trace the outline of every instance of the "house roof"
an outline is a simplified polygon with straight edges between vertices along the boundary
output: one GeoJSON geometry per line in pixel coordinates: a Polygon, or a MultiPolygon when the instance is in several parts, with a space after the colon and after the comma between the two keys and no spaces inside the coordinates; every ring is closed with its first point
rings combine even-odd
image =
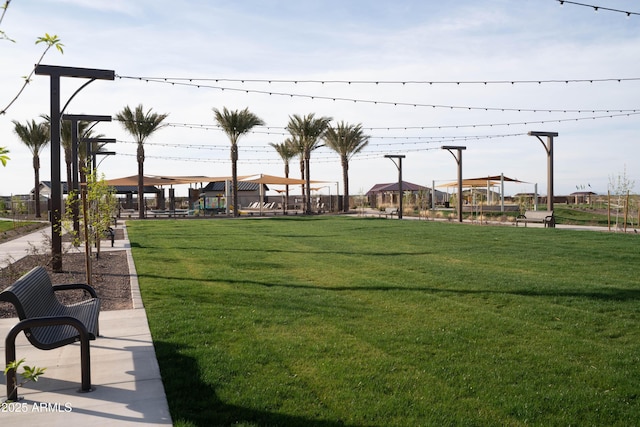
{"type": "MultiPolygon", "coordinates": [[[[44,186],[50,189],[51,187],[51,181],[40,181],[40,185],[41,187],[44,186]]],[[[63,194],[67,194],[68,192],[68,187],[66,182],[61,182],[63,193],[63,194]]],[[[32,190],[31,193],[34,193],[34,190],[32,190]]]]}
{"type": "MultiPolygon", "coordinates": [[[[137,194],[138,190],[137,185],[109,185],[116,189],[116,194],[125,194],[130,193],[137,194]]],[[[150,185],[145,185],[143,188],[144,193],[157,193],[158,189],[154,186],[150,185]]],[[[60,182],[63,190],[63,194],[68,194],[68,190],[67,181],[60,182]]],[[[51,187],[51,181],[41,181],[40,184],[50,189],[51,187]]],[[[32,189],[31,193],[35,192],[32,189]]]]}
{"type": "MultiPolygon", "coordinates": [[[[393,183],[387,183],[377,184],[372,187],[366,194],[367,196],[382,192],[397,192],[399,189],[399,185],[398,181],[393,183]]],[[[403,191],[419,191],[428,190],[428,187],[422,186],[408,182],[402,180],[402,187],[403,191]]]]}
{"type": "Polygon", "coordinates": [[[578,191],[570,194],[572,196],[584,196],[593,195],[597,195],[597,193],[590,191],[578,191]]]}

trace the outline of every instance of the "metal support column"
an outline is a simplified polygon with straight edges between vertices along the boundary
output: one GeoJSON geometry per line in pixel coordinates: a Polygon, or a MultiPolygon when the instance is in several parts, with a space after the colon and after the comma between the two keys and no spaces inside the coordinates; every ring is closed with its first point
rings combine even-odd
{"type": "Polygon", "coordinates": [[[458,172],[457,176],[458,182],[458,192],[457,211],[458,221],[461,222],[463,221],[462,216],[462,150],[466,150],[466,146],[442,146],[441,149],[449,151],[452,154],[456,161],[458,166],[458,172]],[[458,155],[454,154],[455,149],[458,155]]]}
{"type": "Polygon", "coordinates": [[[50,75],[50,81],[51,159],[51,212],[52,234],[52,269],[56,272],[62,271],[62,237],[60,233],[60,229],[62,210],[62,200],[60,156],[60,120],[61,116],[60,105],[60,77],[67,77],[112,80],[116,78],[113,70],[103,70],[45,65],[40,64],[35,69],[35,75],[50,75]]]}
{"type": "Polygon", "coordinates": [[[554,188],[553,182],[554,178],[553,163],[553,138],[558,136],[558,132],[547,132],[532,131],[528,132],[528,136],[535,136],[543,145],[547,154],[547,210],[551,211],[553,210],[554,188]],[[540,137],[547,136],[547,140],[546,142],[540,137]]]}
{"type": "Polygon", "coordinates": [[[398,184],[399,198],[398,219],[403,219],[403,197],[402,174],[402,159],[406,157],[405,155],[386,155],[383,157],[391,159],[396,166],[399,172],[398,184]],[[397,164],[394,159],[399,159],[397,164]]]}

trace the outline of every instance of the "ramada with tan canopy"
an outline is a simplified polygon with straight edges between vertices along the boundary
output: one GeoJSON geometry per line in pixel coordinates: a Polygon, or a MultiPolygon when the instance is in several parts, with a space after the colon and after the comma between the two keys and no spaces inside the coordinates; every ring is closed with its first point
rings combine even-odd
{"type": "MultiPolygon", "coordinates": [[[[212,182],[231,181],[233,177],[227,176],[216,177],[204,176],[156,176],[144,175],[144,186],[158,186],[169,185],[188,184],[206,182],[212,182]]],[[[300,185],[305,183],[303,179],[288,178],[262,174],[253,175],[239,176],[237,181],[251,182],[260,184],[283,185],[300,185]]],[[[113,186],[134,186],[138,184],[138,175],[131,176],[107,180],[105,184],[113,186]]],[[[313,183],[320,183],[326,181],[310,181],[313,183]]]]}
{"type": "MultiPolygon", "coordinates": [[[[517,179],[499,175],[497,176],[490,176],[478,178],[463,179],[462,186],[467,188],[472,187],[483,187],[499,185],[501,181],[510,182],[525,183],[517,179]]],[[[440,185],[437,187],[456,187],[459,183],[456,181],[440,185]]]]}

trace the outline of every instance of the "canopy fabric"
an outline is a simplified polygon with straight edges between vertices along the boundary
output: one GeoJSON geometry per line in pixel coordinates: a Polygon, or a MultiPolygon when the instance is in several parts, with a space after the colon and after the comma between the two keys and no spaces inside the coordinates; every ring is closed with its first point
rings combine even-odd
{"type": "MultiPolygon", "coordinates": [[[[499,176],[490,176],[478,178],[474,178],[466,179],[462,180],[462,186],[467,188],[472,187],[480,187],[495,186],[500,184],[502,179],[505,182],[514,182],[521,183],[525,182],[516,179],[498,175],[499,176]]],[[[456,181],[440,185],[437,187],[458,187],[458,182],[456,181]]]]}
{"type": "MultiPolygon", "coordinates": [[[[154,176],[144,175],[144,185],[158,186],[167,185],[187,184],[205,182],[216,182],[232,180],[231,176],[214,177],[204,176],[154,176]]],[[[238,176],[238,181],[251,182],[260,184],[283,185],[300,185],[305,183],[305,180],[292,178],[288,178],[261,174],[259,175],[250,175],[238,176]]],[[[138,184],[138,175],[131,176],[113,179],[106,181],[107,185],[115,186],[126,185],[134,186],[138,184]]],[[[322,183],[328,181],[311,181],[311,183],[322,183]]]]}
{"type": "MultiPolygon", "coordinates": [[[[257,183],[260,184],[283,185],[303,185],[306,181],[302,179],[288,178],[262,174],[249,177],[246,177],[241,181],[257,183]]],[[[310,181],[313,183],[319,182],[321,181],[310,181]]]]}
{"type": "MultiPolygon", "coordinates": [[[[492,186],[497,185],[501,182],[492,181],[488,180],[467,179],[462,181],[462,187],[487,187],[487,185],[492,186]]],[[[457,187],[459,182],[454,181],[437,186],[440,187],[457,187]]]]}
{"type": "MultiPolygon", "coordinates": [[[[144,185],[158,185],[156,186],[168,185],[187,184],[203,182],[216,182],[220,181],[231,180],[231,177],[219,177],[197,176],[150,176],[146,175],[143,177],[144,185]]],[[[107,185],[115,186],[122,185],[138,185],[138,175],[131,176],[113,179],[106,181],[107,185]]],[[[237,179],[245,178],[245,176],[239,177],[237,179]]]]}

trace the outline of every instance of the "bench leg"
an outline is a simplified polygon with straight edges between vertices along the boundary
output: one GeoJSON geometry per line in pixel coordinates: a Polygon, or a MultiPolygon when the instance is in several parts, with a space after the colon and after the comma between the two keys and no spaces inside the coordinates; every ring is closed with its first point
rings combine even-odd
{"type": "Polygon", "coordinates": [[[81,352],[81,387],[80,392],[88,392],[92,391],[91,381],[90,358],[90,347],[89,340],[86,336],[85,338],[80,340],[81,352]]]}
{"type": "MultiPolygon", "coordinates": [[[[16,371],[13,369],[9,369],[6,374],[6,389],[7,399],[14,402],[18,400],[16,371]]],[[[5,343],[5,367],[16,360],[15,340],[17,333],[12,335],[13,329],[6,338],[5,343]]]]}
{"type": "MultiPolygon", "coordinates": [[[[81,387],[80,392],[89,392],[93,390],[91,384],[90,355],[90,348],[89,337],[85,327],[77,319],[60,317],[62,318],[34,319],[27,319],[22,321],[13,327],[9,332],[5,340],[5,366],[17,360],[15,341],[18,334],[24,330],[32,327],[54,325],[69,324],[77,329],[80,335],[81,357],[81,387]]],[[[8,369],[6,376],[6,381],[7,399],[13,401],[18,401],[17,376],[14,369],[8,369]]]]}

